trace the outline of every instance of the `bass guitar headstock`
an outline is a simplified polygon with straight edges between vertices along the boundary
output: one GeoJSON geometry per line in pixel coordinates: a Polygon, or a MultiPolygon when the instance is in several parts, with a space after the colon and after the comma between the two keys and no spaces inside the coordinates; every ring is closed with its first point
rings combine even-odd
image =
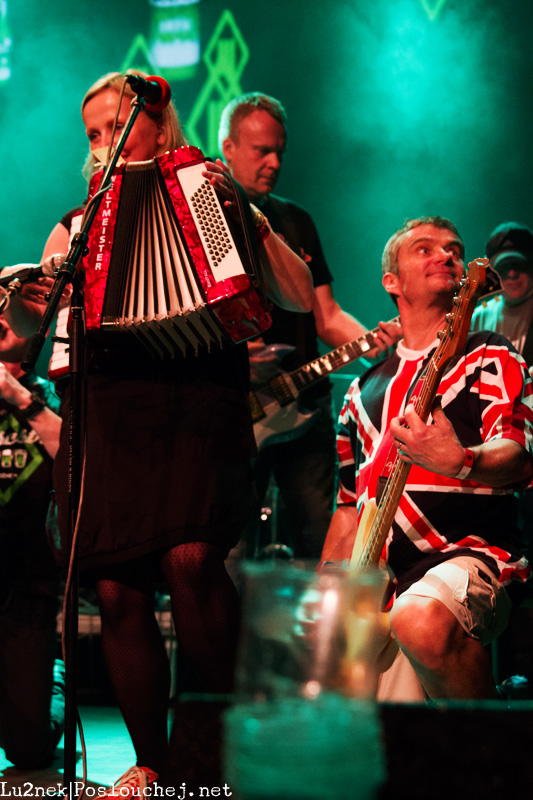
{"type": "Polygon", "coordinates": [[[461,283],[459,293],[453,297],[453,308],[446,316],[446,328],[437,334],[440,341],[439,346],[433,357],[434,363],[440,372],[448,361],[455,355],[463,349],[468,332],[473,311],[479,298],[483,293],[486,283],[487,267],[493,272],[488,260],[484,258],[479,258],[469,263],[467,272],[461,283]]]}

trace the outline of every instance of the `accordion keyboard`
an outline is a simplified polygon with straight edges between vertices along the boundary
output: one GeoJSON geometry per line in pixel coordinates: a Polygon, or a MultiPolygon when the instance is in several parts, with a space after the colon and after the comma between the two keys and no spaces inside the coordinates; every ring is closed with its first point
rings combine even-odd
{"type": "Polygon", "coordinates": [[[209,181],[202,176],[205,164],[197,164],[178,171],[178,178],[193,217],[215,279],[218,281],[227,279],[243,273],[243,269],[241,261],[234,245],[228,225],[215,192],[209,181]]]}

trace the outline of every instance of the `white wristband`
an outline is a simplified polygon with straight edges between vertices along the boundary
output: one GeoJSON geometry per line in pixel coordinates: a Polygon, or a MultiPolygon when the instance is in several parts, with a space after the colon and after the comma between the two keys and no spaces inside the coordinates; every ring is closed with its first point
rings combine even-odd
{"type": "Polygon", "coordinates": [[[465,456],[463,465],[460,471],[456,474],[455,479],[462,480],[468,477],[473,467],[474,463],[474,454],[472,450],[468,448],[465,448],[465,456]]]}

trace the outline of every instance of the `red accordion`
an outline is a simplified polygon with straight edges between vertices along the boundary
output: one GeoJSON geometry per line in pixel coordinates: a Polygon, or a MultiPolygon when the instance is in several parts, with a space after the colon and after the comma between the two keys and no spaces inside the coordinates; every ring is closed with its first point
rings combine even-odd
{"type": "MultiPolygon", "coordinates": [[[[239,225],[227,214],[211,184],[200,174],[206,169],[202,151],[193,147],[182,147],[146,162],[129,162],[115,169],[112,187],[105,193],[89,235],[88,254],[84,259],[87,329],[116,329],[134,332],[158,356],[190,352],[229,340],[238,343],[264,331],[272,323],[262,289],[257,261],[254,255],[254,232],[244,218],[239,225]]],[[[98,188],[102,173],[97,173],[90,182],[89,201],[98,188]]],[[[236,205],[245,210],[248,203],[236,205]]]]}

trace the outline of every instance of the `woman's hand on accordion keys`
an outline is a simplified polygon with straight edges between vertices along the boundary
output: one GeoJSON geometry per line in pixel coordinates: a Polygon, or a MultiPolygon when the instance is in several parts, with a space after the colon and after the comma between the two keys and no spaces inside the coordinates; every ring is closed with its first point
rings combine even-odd
{"type": "MultiPolygon", "coordinates": [[[[275,303],[286,310],[298,312],[309,312],[314,308],[314,291],[311,273],[306,265],[279,236],[270,235],[271,229],[265,216],[251,204],[259,247],[259,254],[268,296],[275,303]]],[[[234,192],[228,167],[218,158],[215,162],[206,162],[206,169],[202,174],[226,200],[224,204],[232,213],[239,214],[234,201],[234,192]]]]}
{"type": "Polygon", "coordinates": [[[218,158],[216,162],[208,161],[205,162],[206,169],[201,173],[205,177],[214,188],[224,199],[224,206],[230,211],[235,213],[237,219],[237,210],[235,202],[235,192],[231,180],[231,174],[228,167],[218,158]]]}
{"type": "MultiPolygon", "coordinates": [[[[219,158],[216,162],[205,161],[207,169],[202,174],[211,184],[220,195],[225,198],[224,202],[224,206],[232,215],[237,222],[241,222],[236,200],[235,202],[236,194],[232,181],[230,170],[219,158]]],[[[266,219],[262,213],[250,202],[250,206],[252,211],[258,241],[262,241],[267,237],[270,232],[270,228],[266,219]]]]}

